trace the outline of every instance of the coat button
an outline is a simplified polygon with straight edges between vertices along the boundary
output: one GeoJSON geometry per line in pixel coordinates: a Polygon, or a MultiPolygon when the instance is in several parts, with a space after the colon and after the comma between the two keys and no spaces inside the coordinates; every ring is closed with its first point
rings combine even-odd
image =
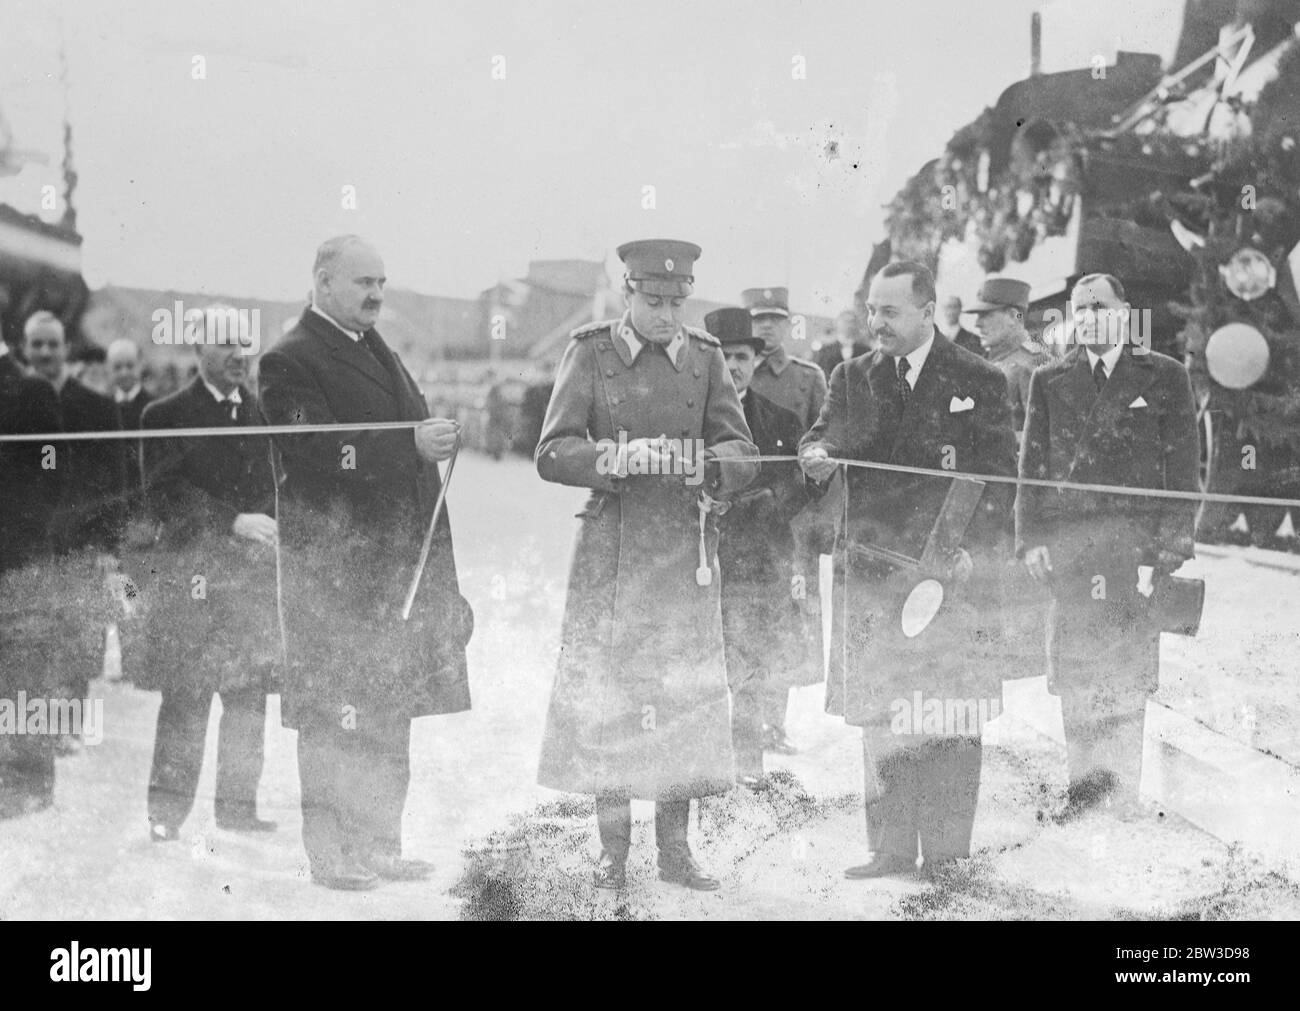
{"type": "Polygon", "coordinates": [[[601,341],[598,346],[599,350],[604,351],[608,351],[611,347],[609,343],[601,341]]]}
{"type": "Polygon", "coordinates": [[[613,369],[607,369],[605,375],[611,378],[615,375],[613,369]]]}
{"type": "Polygon", "coordinates": [[[610,401],[611,405],[617,406],[619,403],[619,397],[616,395],[610,397],[610,401]]]}
{"type": "Polygon", "coordinates": [[[691,399],[687,399],[687,406],[690,407],[694,407],[695,400],[691,399]]]}
{"type": "Polygon", "coordinates": [[[698,368],[693,370],[693,374],[695,378],[699,378],[702,374],[698,368]]]}

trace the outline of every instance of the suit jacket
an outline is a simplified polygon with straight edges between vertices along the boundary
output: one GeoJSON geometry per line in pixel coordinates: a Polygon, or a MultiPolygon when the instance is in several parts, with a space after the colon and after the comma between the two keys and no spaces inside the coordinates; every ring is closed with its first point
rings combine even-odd
{"type": "MultiPolygon", "coordinates": [[[[720,522],[719,562],[723,578],[725,602],[727,585],[752,581],[778,584],[783,598],[789,600],[788,578],[795,543],[789,523],[809,499],[802,473],[796,462],[784,463],[764,463],[756,480],[735,498],[720,522]]],[[[742,405],[745,419],[760,455],[794,455],[804,428],[795,415],[751,390],[743,396],[742,405]]]]}
{"type": "MultiPolygon", "coordinates": [[[[55,442],[56,467],[42,468],[43,449],[39,443],[0,444],[0,572],[40,557],[49,548],[48,529],[61,495],[64,471],[57,466],[57,453],[62,444],[55,442]]],[[[43,380],[27,377],[9,353],[0,357],[0,434],[34,434],[61,431],[58,397],[52,387],[43,380]]]]}
{"type": "MultiPolygon", "coordinates": [[[[1010,506],[1015,487],[1008,483],[987,484],[962,544],[972,556],[973,572],[966,584],[945,577],[942,608],[918,638],[910,638],[902,625],[903,606],[919,576],[912,570],[877,560],[860,561],[852,548],[869,544],[919,559],[952,483],[950,479],[849,467],[846,529],[838,537],[827,709],[873,731],[873,754],[912,740],[889,735],[891,706],[920,692],[927,697],[977,699],[996,692],[1001,674],[987,649],[1001,620],[1000,599],[1002,564],[1010,548],[1010,506]]],[[[841,364],[833,373],[829,396],[818,421],[801,442],[801,449],[819,445],[834,457],[1010,477],[1015,473],[1015,450],[1002,373],[940,336],[938,331],[904,412],[898,396],[895,360],[879,351],[841,364]]]]}
{"type": "MultiPolygon", "coordinates": [[[[459,593],[448,510],[442,512],[410,621],[402,622],[400,611],[441,483],[437,466],[419,457],[412,430],[359,430],[275,438],[284,474],[279,513],[289,665],[282,694],[285,725],[298,727],[304,719],[338,722],[340,713],[382,713],[413,716],[461,711],[470,708],[465,649],[472,626],[472,613],[459,593]]],[[[260,372],[261,409],[268,424],[357,423],[426,419],[429,412],[423,396],[397,356],[379,339],[377,356],[309,308],[295,327],[261,358],[260,372]]]]}
{"type": "MultiPolygon", "coordinates": [[[[1029,478],[1186,491],[1197,491],[1199,448],[1194,399],[1187,371],[1176,360],[1157,353],[1137,354],[1127,347],[1098,397],[1085,348],[1079,347],[1061,361],[1040,368],[1033,374],[1020,460],[1020,475],[1029,478]]],[[[1038,545],[1048,545],[1055,566],[1093,565],[1098,554],[1110,565],[1153,564],[1157,550],[1167,550],[1185,558],[1192,557],[1195,501],[1137,497],[1021,486],[1015,503],[1017,553],[1038,545]]]]}
{"type": "MultiPolygon", "coordinates": [[[[997,369],[956,346],[936,331],[934,342],[903,415],[898,398],[895,359],[879,351],[843,363],[833,372],[830,393],[820,416],[801,442],[801,448],[820,444],[831,456],[909,466],[1011,476],[1015,471],[1015,449],[1005,397],[1005,379],[997,369]]],[[[920,555],[950,486],[948,479],[850,467],[848,479],[848,537],[915,557],[920,555]]],[[[968,549],[999,548],[1011,533],[1009,510],[1014,492],[1011,484],[988,484],[979,511],[968,530],[968,549]]]]}
{"type": "MultiPolygon", "coordinates": [[[[139,687],[191,686],[202,690],[230,690],[262,685],[279,649],[274,580],[274,549],[233,535],[232,524],[239,513],[274,513],[269,439],[237,436],[200,438],[143,440],[144,490],[148,515],[155,525],[155,542],[141,571],[148,626],[145,670],[136,676],[139,687]],[[193,577],[202,576],[202,593],[197,595],[193,577]]],[[[199,377],[188,386],[144,408],[139,425],[145,429],[216,427],[235,428],[256,424],[259,420],[251,393],[240,387],[241,403],[233,420],[226,405],[219,404],[199,377]]]]}
{"type": "MultiPolygon", "coordinates": [[[[87,547],[115,553],[126,518],[126,471],[131,447],[123,440],[74,440],[59,444],[60,467],[66,466],[62,498],[51,526],[51,534],[57,550],[66,551],[87,547]]],[[[58,394],[64,432],[120,431],[117,410],[112,400],[91,390],[73,378],[67,378],[58,394]]]]}

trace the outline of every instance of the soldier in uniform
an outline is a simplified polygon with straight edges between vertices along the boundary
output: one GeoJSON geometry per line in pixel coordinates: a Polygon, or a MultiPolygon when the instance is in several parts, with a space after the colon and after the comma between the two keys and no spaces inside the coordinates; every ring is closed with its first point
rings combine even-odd
{"type": "Polygon", "coordinates": [[[975,326],[987,359],[1007,376],[1008,400],[1017,434],[1023,430],[1031,376],[1036,368],[1051,361],[1050,354],[1045,346],[1030,336],[1024,324],[1029,302],[1030,286],[1025,282],[1008,278],[988,278],[981,287],[977,299],[968,311],[976,316],[975,326]]]}
{"type": "MultiPolygon", "coordinates": [[[[786,737],[785,722],[790,688],[819,682],[823,675],[822,625],[819,592],[820,555],[829,549],[834,523],[833,513],[839,498],[833,491],[822,499],[824,509],[808,511],[795,519],[796,559],[795,571],[802,614],[802,633],[805,649],[801,662],[786,670],[772,670],[764,694],[765,748],[778,753],[791,755],[797,750],[786,737]]],[[[780,287],[746,289],[741,300],[752,316],[754,335],[763,340],[764,348],[752,380],[750,388],[776,405],[797,415],[805,433],[818,418],[827,393],[827,377],[815,363],[789,355],[785,346],[791,330],[787,288],[780,287]]]]}
{"type": "MultiPolygon", "coordinates": [[[[729,502],[720,522],[719,564],[722,576],[722,611],[728,678],[732,693],[732,731],[739,783],[752,789],[764,788],[762,733],[762,691],[771,669],[782,670],[798,665],[802,643],[797,605],[790,592],[795,540],[789,523],[807,501],[805,482],[797,463],[764,462],[757,481],[729,502]]],[[[791,455],[804,432],[799,418],[748,388],[764,341],[752,334],[752,318],[744,308],[723,308],[705,316],[706,329],[721,342],[728,369],[739,394],[752,438],[761,455],[791,455]]]]}
{"type": "Polygon", "coordinates": [[[694,862],[687,840],[690,800],[732,789],[734,772],[722,628],[716,517],[702,493],[725,499],[746,487],[758,473],[755,450],[717,338],[682,324],[683,305],[692,288],[698,245],[668,239],[626,243],[617,250],[625,265],[625,316],[576,330],[560,365],[535,458],[542,479],[591,489],[575,545],[562,630],[562,644],[539,763],[539,783],[554,789],[594,795],[602,853],[593,880],[598,888],[622,888],[630,840],[632,799],[654,800],[659,878],[702,891],[720,886],[694,862]]]}

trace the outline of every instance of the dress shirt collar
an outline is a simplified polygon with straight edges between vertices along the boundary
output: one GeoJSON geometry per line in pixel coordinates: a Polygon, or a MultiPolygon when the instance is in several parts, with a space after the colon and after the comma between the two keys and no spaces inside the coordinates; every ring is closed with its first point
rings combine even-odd
{"type": "Polygon", "coordinates": [[[237,387],[233,390],[228,395],[224,394],[204,378],[200,377],[203,384],[218,404],[231,403],[237,405],[241,404],[242,400],[239,388],[237,387]]]}
{"type": "MultiPolygon", "coordinates": [[[[922,368],[932,349],[934,341],[934,333],[921,345],[903,357],[908,363],[907,380],[909,385],[914,388],[922,368]]],[[[895,368],[897,372],[897,364],[895,368]]]]}
{"type": "Polygon", "coordinates": [[[359,342],[362,338],[363,334],[361,332],[351,331],[344,327],[322,310],[313,302],[310,307],[312,311],[324,319],[355,342],[359,342]]]}
{"type": "Polygon", "coordinates": [[[128,403],[134,400],[140,393],[142,388],[142,384],[138,383],[130,390],[125,392],[119,388],[115,388],[114,395],[115,401],[119,404],[128,403]]]}
{"type": "Polygon", "coordinates": [[[1112,347],[1101,355],[1096,354],[1090,347],[1085,348],[1088,356],[1090,370],[1095,370],[1097,361],[1101,360],[1104,364],[1104,370],[1108,379],[1113,372],[1119,357],[1123,350],[1123,344],[1112,347]]]}

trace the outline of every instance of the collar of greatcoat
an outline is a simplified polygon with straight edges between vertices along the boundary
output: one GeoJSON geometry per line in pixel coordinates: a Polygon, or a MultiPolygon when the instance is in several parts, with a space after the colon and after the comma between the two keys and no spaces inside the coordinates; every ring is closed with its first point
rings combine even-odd
{"type": "MultiPolygon", "coordinates": [[[[632,325],[629,312],[624,315],[615,328],[615,333],[618,339],[614,341],[614,347],[626,367],[630,367],[636,359],[643,348],[650,343],[639,336],[632,325]]],[[[686,339],[683,332],[680,328],[664,348],[670,361],[679,373],[684,368],[686,339]]]]}
{"type": "Polygon", "coordinates": [[[776,350],[764,357],[759,367],[766,366],[774,375],[780,376],[789,363],[789,358],[788,354],[783,346],[779,346],[776,350]]]}

